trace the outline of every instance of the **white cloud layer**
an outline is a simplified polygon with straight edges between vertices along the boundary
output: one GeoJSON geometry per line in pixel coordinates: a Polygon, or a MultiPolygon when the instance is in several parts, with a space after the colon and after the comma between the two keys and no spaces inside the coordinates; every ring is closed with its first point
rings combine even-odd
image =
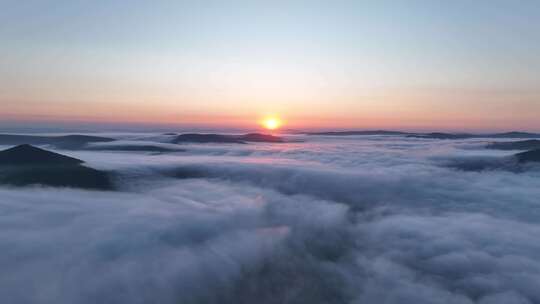
{"type": "Polygon", "coordinates": [[[181,145],[187,151],[161,154],[140,152],[60,151],[88,161],[89,166],[114,171],[118,192],[103,192],[35,187],[23,188],[0,188],[0,303],[387,303],[540,303],[540,259],[540,170],[534,165],[518,172],[497,169],[477,172],[459,170],[447,165],[453,160],[507,157],[509,152],[484,150],[479,140],[443,141],[380,137],[327,138],[312,136],[301,143],[233,145],[181,145]]]}

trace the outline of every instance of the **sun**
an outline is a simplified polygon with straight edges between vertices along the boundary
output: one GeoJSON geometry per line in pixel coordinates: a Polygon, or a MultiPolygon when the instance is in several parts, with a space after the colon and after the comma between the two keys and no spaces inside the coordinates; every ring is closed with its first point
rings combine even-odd
{"type": "Polygon", "coordinates": [[[262,122],[263,127],[269,130],[275,130],[281,127],[282,123],[282,121],[278,118],[274,117],[271,117],[264,119],[262,122]]]}

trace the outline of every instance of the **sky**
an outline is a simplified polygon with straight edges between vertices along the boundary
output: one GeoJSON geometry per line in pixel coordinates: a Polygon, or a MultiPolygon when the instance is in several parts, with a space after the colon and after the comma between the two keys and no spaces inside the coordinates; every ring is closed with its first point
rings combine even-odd
{"type": "Polygon", "coordinates": [[[0,0],[0,125],[80,124],[177,125],[252,128],[264,117],[275,116],[284,120],[284,127],[298,129],[365,129],[440,130],[540,130],[540,1],[137,1],[0,0]]]}

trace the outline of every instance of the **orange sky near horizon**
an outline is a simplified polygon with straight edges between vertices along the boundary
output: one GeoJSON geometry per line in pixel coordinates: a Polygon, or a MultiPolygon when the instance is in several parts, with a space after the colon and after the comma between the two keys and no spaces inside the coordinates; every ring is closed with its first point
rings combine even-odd
{"type": "MultiPolygon", "coordinates": [[[[144,94],[136,101],[104,101],[36,102],[32,100],[21,100],[17,102],[4,104],[0,111],[0,117],[5,120],[83,122],[134,123],[164,125],[184,125],[249,129],[257,128],[262,118],[272,116],[280,118],[285,129],[405,129],[440,130],[502,130],[506,129],[527,130],[540,130],[540,124],[536,113],[540,113],[540,103],[530,103],[539,96],[518,92],[511,94],[500,94],[496,97],[483,91],[470,91],[464,92],[444,90],[420,91],[388,90],[388,92],[378,92],[362,96],[332,96],[333,100],[324,95],[317,99],[287,99],[282,92],[273,96],[274,100],[268,97],[263,99],[252,97],[257,102],[250,102],[238,96],[239,101],[234,100],[234,94],[220,102],[203,101],[195,102],[186,102],[176,101],[171,98],[146,103],[144,94]]],[[[115,96],[102,96],[108,100],[112,100],[115,96]]],[[[267,91],[260,94],[270,94],[267,91]]],[[[146,98],[151,101],[151,95],[146,98]]]]}
{"type": "Polygon", "coordinates": [[[179,111],[175,112],[163,111],[154,107],[141,106],[140,108],[128,107],[111,103],[104,109],[97,109],[92,106],[79,108],[71,107],[59,107],[58,111],[49,107],[27,111],[20,109],[10,112],[0,111],[0,116],[5,121],[65,122],[75,124],[79,122],[91,123],[140,124],[221,128],[256,129],[260,127],[261,120],[268,117],[275,117],[282,120],[282,129],[314,130],[323,129],[383,129],[406,130],[445,130],[464,131],[519,130],[540,131],[540,127],[535,110],[528,113],[516,113],[511,109],[494,109],[503,113],[492,113],[486,118],[486,111],[479,107],[471,106],[466,115],[450,115],[439,112],[427,112],[420,109],[375,109],[355,112],[352,108],[349,114],[339,111],[327,111],[324,116],[317,111],[296,112],[278,111],[260,111],[246,112],[242,114],[228,113],[207,113],[196,111],[189,112],[179,111]]]}

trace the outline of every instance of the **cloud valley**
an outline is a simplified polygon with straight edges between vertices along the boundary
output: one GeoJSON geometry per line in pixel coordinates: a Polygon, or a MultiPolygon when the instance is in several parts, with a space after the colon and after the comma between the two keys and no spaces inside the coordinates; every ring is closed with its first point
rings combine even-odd
{"type": "MultiPolygon", "coordinates": [[[[275,144],[263,143],[244,145],[188,144],[170,153],[76,150],[57,151],[85,160],[90,167],[112,171],[118,191],[92,191],[34,186],[22,188],[0,187],[0,268],[0,302],[17,303],[368,303],[540,303],[540,293],[536,286],[540,279],[540,246],[537,241],[540,230],[540,170],[534,165],[518,172],[507,170],[464,171],[447,165],[452,161],[466,159],[487,160],[511,155],[512,151],[494,151],[481,148],[484,140],[468,139],[444,141],[390,136],[356,136],[345,138],[310,135],[297,142],[275,144]]],[[[123,138],[170,149],[170,145],[147,139],[123,138]]]]}

